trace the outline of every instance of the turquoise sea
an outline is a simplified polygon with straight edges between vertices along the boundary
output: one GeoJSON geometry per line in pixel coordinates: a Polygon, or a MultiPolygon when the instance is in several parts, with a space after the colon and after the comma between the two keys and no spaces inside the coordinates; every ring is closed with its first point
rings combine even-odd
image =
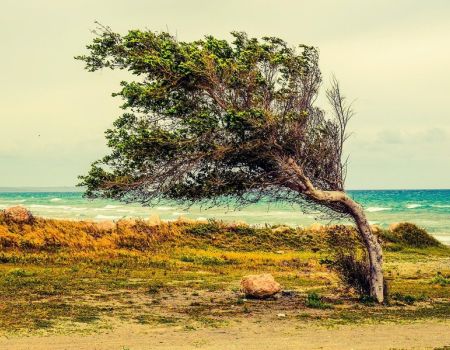
{"type": "MultiPolygon", "coordinates": [[[[21,205],[26,207],[36,215],[50,218],[84,220],[115,220],[132,217],[147,218],[154,213],[164,220],[174,220],[181,216],[193,219],[208,219],[213,218],[226,221],[244,221],[250,224],[262,225],[267,224],[283,224],[295,226],[307,226],[315,222],[330,223],[319,219],[314,213],[302,214],[300,207],[296,207],[283,203],[268,203],[264,202],[249,206],[240,210],[222,208],[203,209],[197,206],[187,209],[182,206],[167,202],[152,208],[106,200],[89,200],[82,198],[82,193],[75,192],[32,190],[34,191],[17,189],[5,191],[3,188],[0,192],[0,209],[16,205],[21,205]]],[[[372,224],[377,224],[386,228],[390,223],[406,221],[412,222],[426,229],[443,243],[450,244],[450,190],[353,190],[348,193],[363,205],[372,224]]]]}

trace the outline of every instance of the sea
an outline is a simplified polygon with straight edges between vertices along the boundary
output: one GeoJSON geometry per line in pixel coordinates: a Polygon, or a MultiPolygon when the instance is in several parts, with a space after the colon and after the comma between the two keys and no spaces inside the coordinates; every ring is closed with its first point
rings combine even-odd
{"type": "MultiPolygon", "coordinates": [[[[108,200],[90,200],[83,197],[82,192],[63,189],[0,189],[0,209],[18,205],[26,207],[35,215],[48,218],[78,220],[118,220],[124,218],[146,218],[157,215],[163,220],[175,220],[181,217],[204,220],[209,219],[221,220],[227,222],[245,222],[252,225],[284,225],[305,227],[315,223],[340,223],[336,221],[330,221],[321,217],[320,213],[311,212],[303,213],[301,207],[280,202],[272,203],[265,201],[236,210],[231,207],[218,207],[208,208],[197,206],[188,207],[170,202],[162,202],[153,207],[144,207],[138,204],[129,204],[108,200]]],[[[352,190],[348,191],[353,198],[363,205],[371,224],[387,227],[392,223],[401,222],[412,222],[425,229],[443,243],[450,244],[450,190],[352,190]]]]}

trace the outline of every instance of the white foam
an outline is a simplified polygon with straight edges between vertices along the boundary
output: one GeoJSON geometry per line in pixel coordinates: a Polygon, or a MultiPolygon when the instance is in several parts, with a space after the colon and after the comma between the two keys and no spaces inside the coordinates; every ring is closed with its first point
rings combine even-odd
{"type": "Polygon", "coordinates": [[[158,210],[165,211],[166,211],[174,209],[173,207],[167,206],[160,206],[155,208],[158,210]]]}
{"type": "Polygon", "coordinates": [[[102,208],[107,209],[112,209],[119,208],[122,206],[114,205],[107,205],[102,208]]]}
{"type": "Polygon", "coordinates": [[[407,207],[405,208],[412,209],[417,208],[423,206],[420,204],[409,204],[405,206],[407,207]]]}
{"type": "Polygon", "coordinates": [[[369,207],[365,210],[369,212],[373,212],[384,211],[390,210],[393,208],[383,207],[369,207]]]}
{"type": "Polygon", "coordinates": [[[50,202],[57,202],[63,200],[60,198],[54,198],[50,199],[50,202]]]}
{"type": "Polygon", "coordinates": [[[447,245],[450,245],[450,235],[448,235],[432,234],[433,237],[437,239],[441,242],[447,245]]]}
{"type": "Polygon", "coordinates": [[[30,208],[41,208],[48,209],[56,207],[54,206],[46,205],[34,204],[33,205],[29,205],[30,208]]]}
{"type": "Polygon", "coordinates": [[[439,208],[450,208],[450,205],[432,205],[432,207],[439,208]]]}

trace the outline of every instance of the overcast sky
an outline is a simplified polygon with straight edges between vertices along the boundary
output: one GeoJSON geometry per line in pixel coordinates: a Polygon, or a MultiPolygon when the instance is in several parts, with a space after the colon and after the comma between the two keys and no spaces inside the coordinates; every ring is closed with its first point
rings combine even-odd
{"type": "Polygon", "coordinates": [[[123,34],[129,29],[168,30],[182,40],[195,40],[207,34],[228,38],[231,30],[247,31],[251,36],[279,36],[293,45],[302,43],[317,46],[320,50],[325,86],[333,73],[338,77],[346,95],[353,100],[357,114],[350,126],[353,135],[346,148],[350,155],[347,188],[369,189],[410,188],[450,188],[450,0],[384,0],[372,1],[350,0],[274,0],[270,1],[260,0],[126,0],[67,1],[55,0],[0,0],[1,56],[0,65],[0,186],[73,186],[77,181],[77,175],[85,173],[90,163],[103,155],[106,151],[103,133],[120,113],[120,100],[111,97],[111,93],[118,90],[119,81],[128,77],[124,72],[105,71],[88,74],[73,56],[85,52],[84,46],[92,39],[91,31],[96,20],[123,34]]]}

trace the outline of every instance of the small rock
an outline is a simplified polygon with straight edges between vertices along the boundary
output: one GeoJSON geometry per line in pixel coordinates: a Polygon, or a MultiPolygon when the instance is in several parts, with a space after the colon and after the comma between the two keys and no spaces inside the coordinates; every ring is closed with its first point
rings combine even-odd
{"type": "Polygon", "coordinates": [[[21,206],[16,206],[5,209],[4,211],[3,211],[5,219],[8,222],[12,222],[22,224],[31,224],[34,222],[34,218],[31,212],[25,208],[21,206]]]}
{"type": "Polygon", "coordinates": [[[278,254],[284,254],[284,251],[280,250],[279,250],[274,253],[278,254]]]}
{"type": "Polygon", "coordinates": [[[285,318],[286,316],[287,315],[283,313],[279,313],[278,315],[277,313],[277,317],[281,318],[285,318]]]}
{"type": "Polygon", "coordinates": [[[261,274],[259,275],[253,275],[245,276],[241,281],[241,290],[247,297],[260,298],[266,298],[272,296],[281,291],[281,287],[279,283],[275,281],[274,277],[270,274],[261,274]]]}

